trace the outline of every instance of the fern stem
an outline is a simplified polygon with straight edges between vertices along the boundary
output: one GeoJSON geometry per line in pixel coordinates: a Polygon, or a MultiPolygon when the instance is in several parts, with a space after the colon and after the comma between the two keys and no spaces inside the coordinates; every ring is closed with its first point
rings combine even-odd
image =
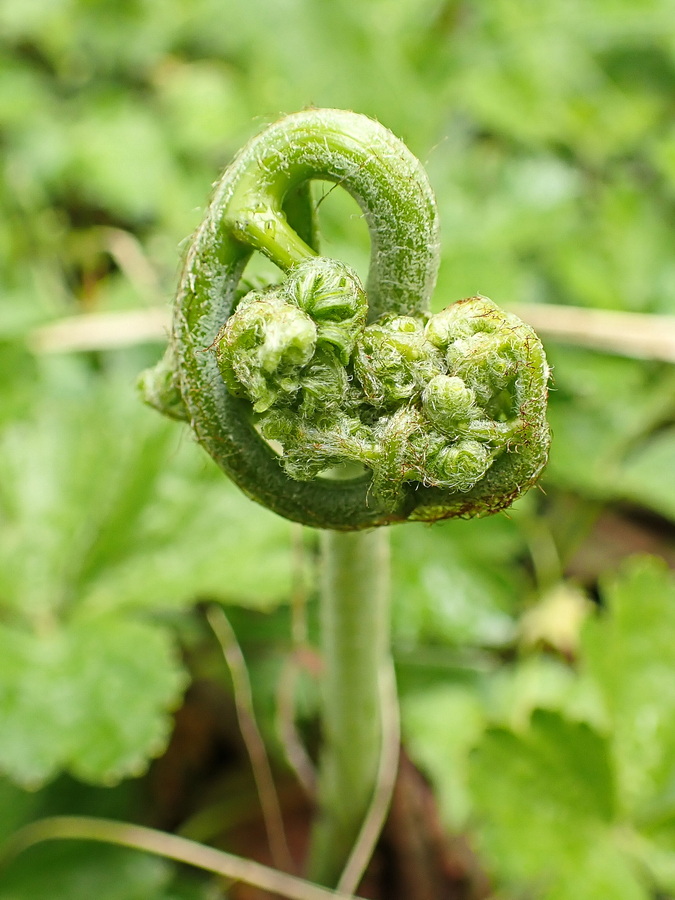
{"type": "Polygon", "coordinates": [[[384,528],[368,532],[346,533],[326,531],[321,534],[322,566],[321,601],[321,643],[324,669],[322,679],[323,743],[318,782],[318,814],[312,837],[309,862],[309,877],[315,882],[334,887],[339,881],[375,794],[382,750],[381,672],[389,663],[389,535],[384,528]]]}

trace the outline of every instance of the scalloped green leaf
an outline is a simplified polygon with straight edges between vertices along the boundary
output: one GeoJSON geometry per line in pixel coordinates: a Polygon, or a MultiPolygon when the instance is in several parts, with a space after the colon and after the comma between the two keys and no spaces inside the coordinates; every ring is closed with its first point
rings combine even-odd
{"type": "Polygon", "coordinates": [[[644,557],[631,560],[619,575],[606,582],[603,589],[605,608],[595,619],[586,622],[582,634],[582,655],[585,669],[600,689],[612,735],[613,752],[622,802],[626,809],[634,814],[675,783],[675,691],[673,687],[675,667],[675,579],[662,560],[644,557]]]}
{"type": "Polygon", "coordinates": [[[37,787],[64,769],[87,781],[112,783],[126,776],[142,774],[150,758],[161,754],[171,733],[171,711],[178,706],[187,678],[179,662],[169,632],[156,625],[107,616],[55,627],[46,623],[42,633],[31,633],[0,625],[0,768],[11,778],[24,786],[37,787]]]}
{"type": "Polygon", "coordinates": [[[101,611],[132,607],[158,608],[190,604],[201,596],[265,608],[284,601],[291,591],[291,526],[240,496],[189,441],[138,403],[133,392],[113,381],[103,390],[46,398],[45,407],[27,421],[9,426],[0,438],[0,466],[4,474],[0,490],[0,604],[12,618],[31,621],[34,617],[57,616],[73,605],[101,611]]]}
{"type": "Polygon", "coordinates": [[[624,497],[654,510],[673,521],[675,517],[675,484],[669,476],[675,466],[675,428],[670,427],[659,432],[641,444],[627,459],[623,466],[620,484],[620,489],[624,497]]]}
{"type": "Polygon", "coordinates": [[[511,521],[497,516],[483,519],[441,523],[433,528],[411,524],[392,533],[392,553],[393,629],[395,642],[404,646],[476,644],[482,646],[499,646],[514,638],[515,624],[510,612],[522,587],[521,576],[512,561],[521,548],[511,521]]]}
{"type": "Polygon", "coordinates": [[[520,732],[497,728],[489,730],[473,756],[470,777],[480,842],[493,871],[504,884],[527,885],[532,896],[542,900],[595,900],[599,897],[611,897],[617,900],[647,900],[648,894],[614,839],[616,820],[613,773],[607,739],[586,724],[567,720],[557,713],[539,710],[534,713],[528,726],[520,732]]]}

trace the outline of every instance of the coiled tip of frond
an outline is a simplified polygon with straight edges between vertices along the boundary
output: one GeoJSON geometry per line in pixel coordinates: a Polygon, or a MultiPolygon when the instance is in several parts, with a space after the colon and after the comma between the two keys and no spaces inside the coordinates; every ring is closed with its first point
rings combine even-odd
{"type": "MultiPolygon", "coordinates": [[[[545,418],[548,371],[541,344],[531,328],[483,297],[469,298],[431,317],[387,316],[366,325],[367,300],[356,275],[345,264],[319,257],[299,264],[279,286],[246,294],[221,331],[216,346],[217,362],[229,391],[250,401],[259,432],[282,447],[278,462],[293,480],[312,480],[331,467],[357,463],[372,472],[370,501],[385,510],[400,508],[402,493],[435,488],[432,518],[485,513],[503,507],[530,485],[542,467],[549,436],[545,418]],[[491,471],[490,492],[481,489],[491,471]]],[[[428,518],[423,509],[416,517],[428,518]]]]}

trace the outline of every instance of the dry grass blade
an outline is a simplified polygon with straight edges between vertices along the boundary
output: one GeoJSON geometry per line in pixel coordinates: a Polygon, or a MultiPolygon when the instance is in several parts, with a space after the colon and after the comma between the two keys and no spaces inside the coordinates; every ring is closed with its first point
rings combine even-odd
{"type": "Polygon", "coordinates": [[[635,358],[675,362],[675,316],[656,315],[541,304],[519,304],[508,308],[539,332],[542,338],[635,358]]]}
{"type": "MultiPolygon", "coordinates": [[[[544,304],[518,304],[508,307],[546,339],[630,357],[675,362],[675,316],[643,314],[544,304]]],[[[35,353],[46,353],[112,349],[147,342],[164,343],[170,330],[170,317],[167,309],[154,307],[149,309],[115,313],[94,313],[62,319],[36,329],[29,336],[29,345],[35,353]]]]}
{"type": "Polygon", "coordinates": [[[206,613],[208,621],[220,644],[231,675],[235,702],[240,729],[250,760],[258,793],[270,850],[276,866],[286,871],[293,871],[293,863],[286,839],[280,805],[264,743],[256,721],[251,688],[245,661],[235,634],[223,610],[216,606],[210,606],[206,613]]]}
{"type": "Polygon", "coordinates": [[[375,791],[369,808],[357,839],[338,884],[338,890],[350,894],[356,890],[371,857],[385,821],[397,777],[400,740],[400,722],[397,691],[393,666],[385,666],[380,674],[380,704],[382,724],[382,748],[375,791]]]}
{"type": "Polygon", "coordinates": [[[170,328],[170,318],[168,309],[153,307],[147,309],[124,312],[94,313],[64,318],[35,329],[29,336],[28,343],[31,350],[37,354],[114,349],[150,342],[166,343],[170,328]]]}
{"type": "Polygon", "coordinates": [[[7,865],[21,852],[41,842],[60,839],[89,840],[123,846],[157,855],[209,871],[235,881],[242,882],[291,900],[362,900],[357,897],[318,886],[292,875],[280,872],[256,862],[205,846],[183,838],[144,827],[98,818],[64,816],[44,819],[31,823],[15,833],[3,848],[0,858],[0,867],[7,865]]]}
{"type": "Polygon", "coordinates": [[[307,796],[313,798],[316,792],[316,773],[312,761],[303,744],[295,724],[295,693],[299,672],[299,664],[295,658],[290,658],[285,663],[281,673],[277,695],[277,707],[278,711],[277,724],[279,736],[283,746],[287,761],[294,773],[299,783],[307,796]]]}

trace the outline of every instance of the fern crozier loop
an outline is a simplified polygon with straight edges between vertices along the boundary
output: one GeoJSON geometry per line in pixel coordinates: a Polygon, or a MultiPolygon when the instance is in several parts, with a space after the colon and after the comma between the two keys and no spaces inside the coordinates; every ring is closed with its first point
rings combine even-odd
{"type": "Polygon", "coordinates": [[[429,299],[435,283],[438,257],[437,213],[425,171],[404,145],[379,123],[354,113],[335,110],[310,110],[283,118],[249,142],[220,179],[206,216],[190,245],[176,301],[172,344],[173,378],[166,363],[148,400],[161,407],[161,389],[166,390],[166,404],[176,416],[175,384],[179,384],[186,415],[204,448],[249,496],[283,516],[316,527],[353,531],[406,520],[430,521],[456,516],[482,515],[503,508],[534,482],[545,462],[549,437],[545,416],[548,370],[540,341],[529,327],[482,297],[469,298],[430,317],[429,299]],[[348,190],[361,206],[371,235],[371,264],[366,287],[345,263],[319,256],[308,185],[313,178],[331,181],[348,190]],[[280,282],[247,292],[239,286],[245,265],[254,250],[266,254],[282,271],[280,282]],[[348,464],[364,474],[339,480],[325,476],[325,470],[348,464]]]}

